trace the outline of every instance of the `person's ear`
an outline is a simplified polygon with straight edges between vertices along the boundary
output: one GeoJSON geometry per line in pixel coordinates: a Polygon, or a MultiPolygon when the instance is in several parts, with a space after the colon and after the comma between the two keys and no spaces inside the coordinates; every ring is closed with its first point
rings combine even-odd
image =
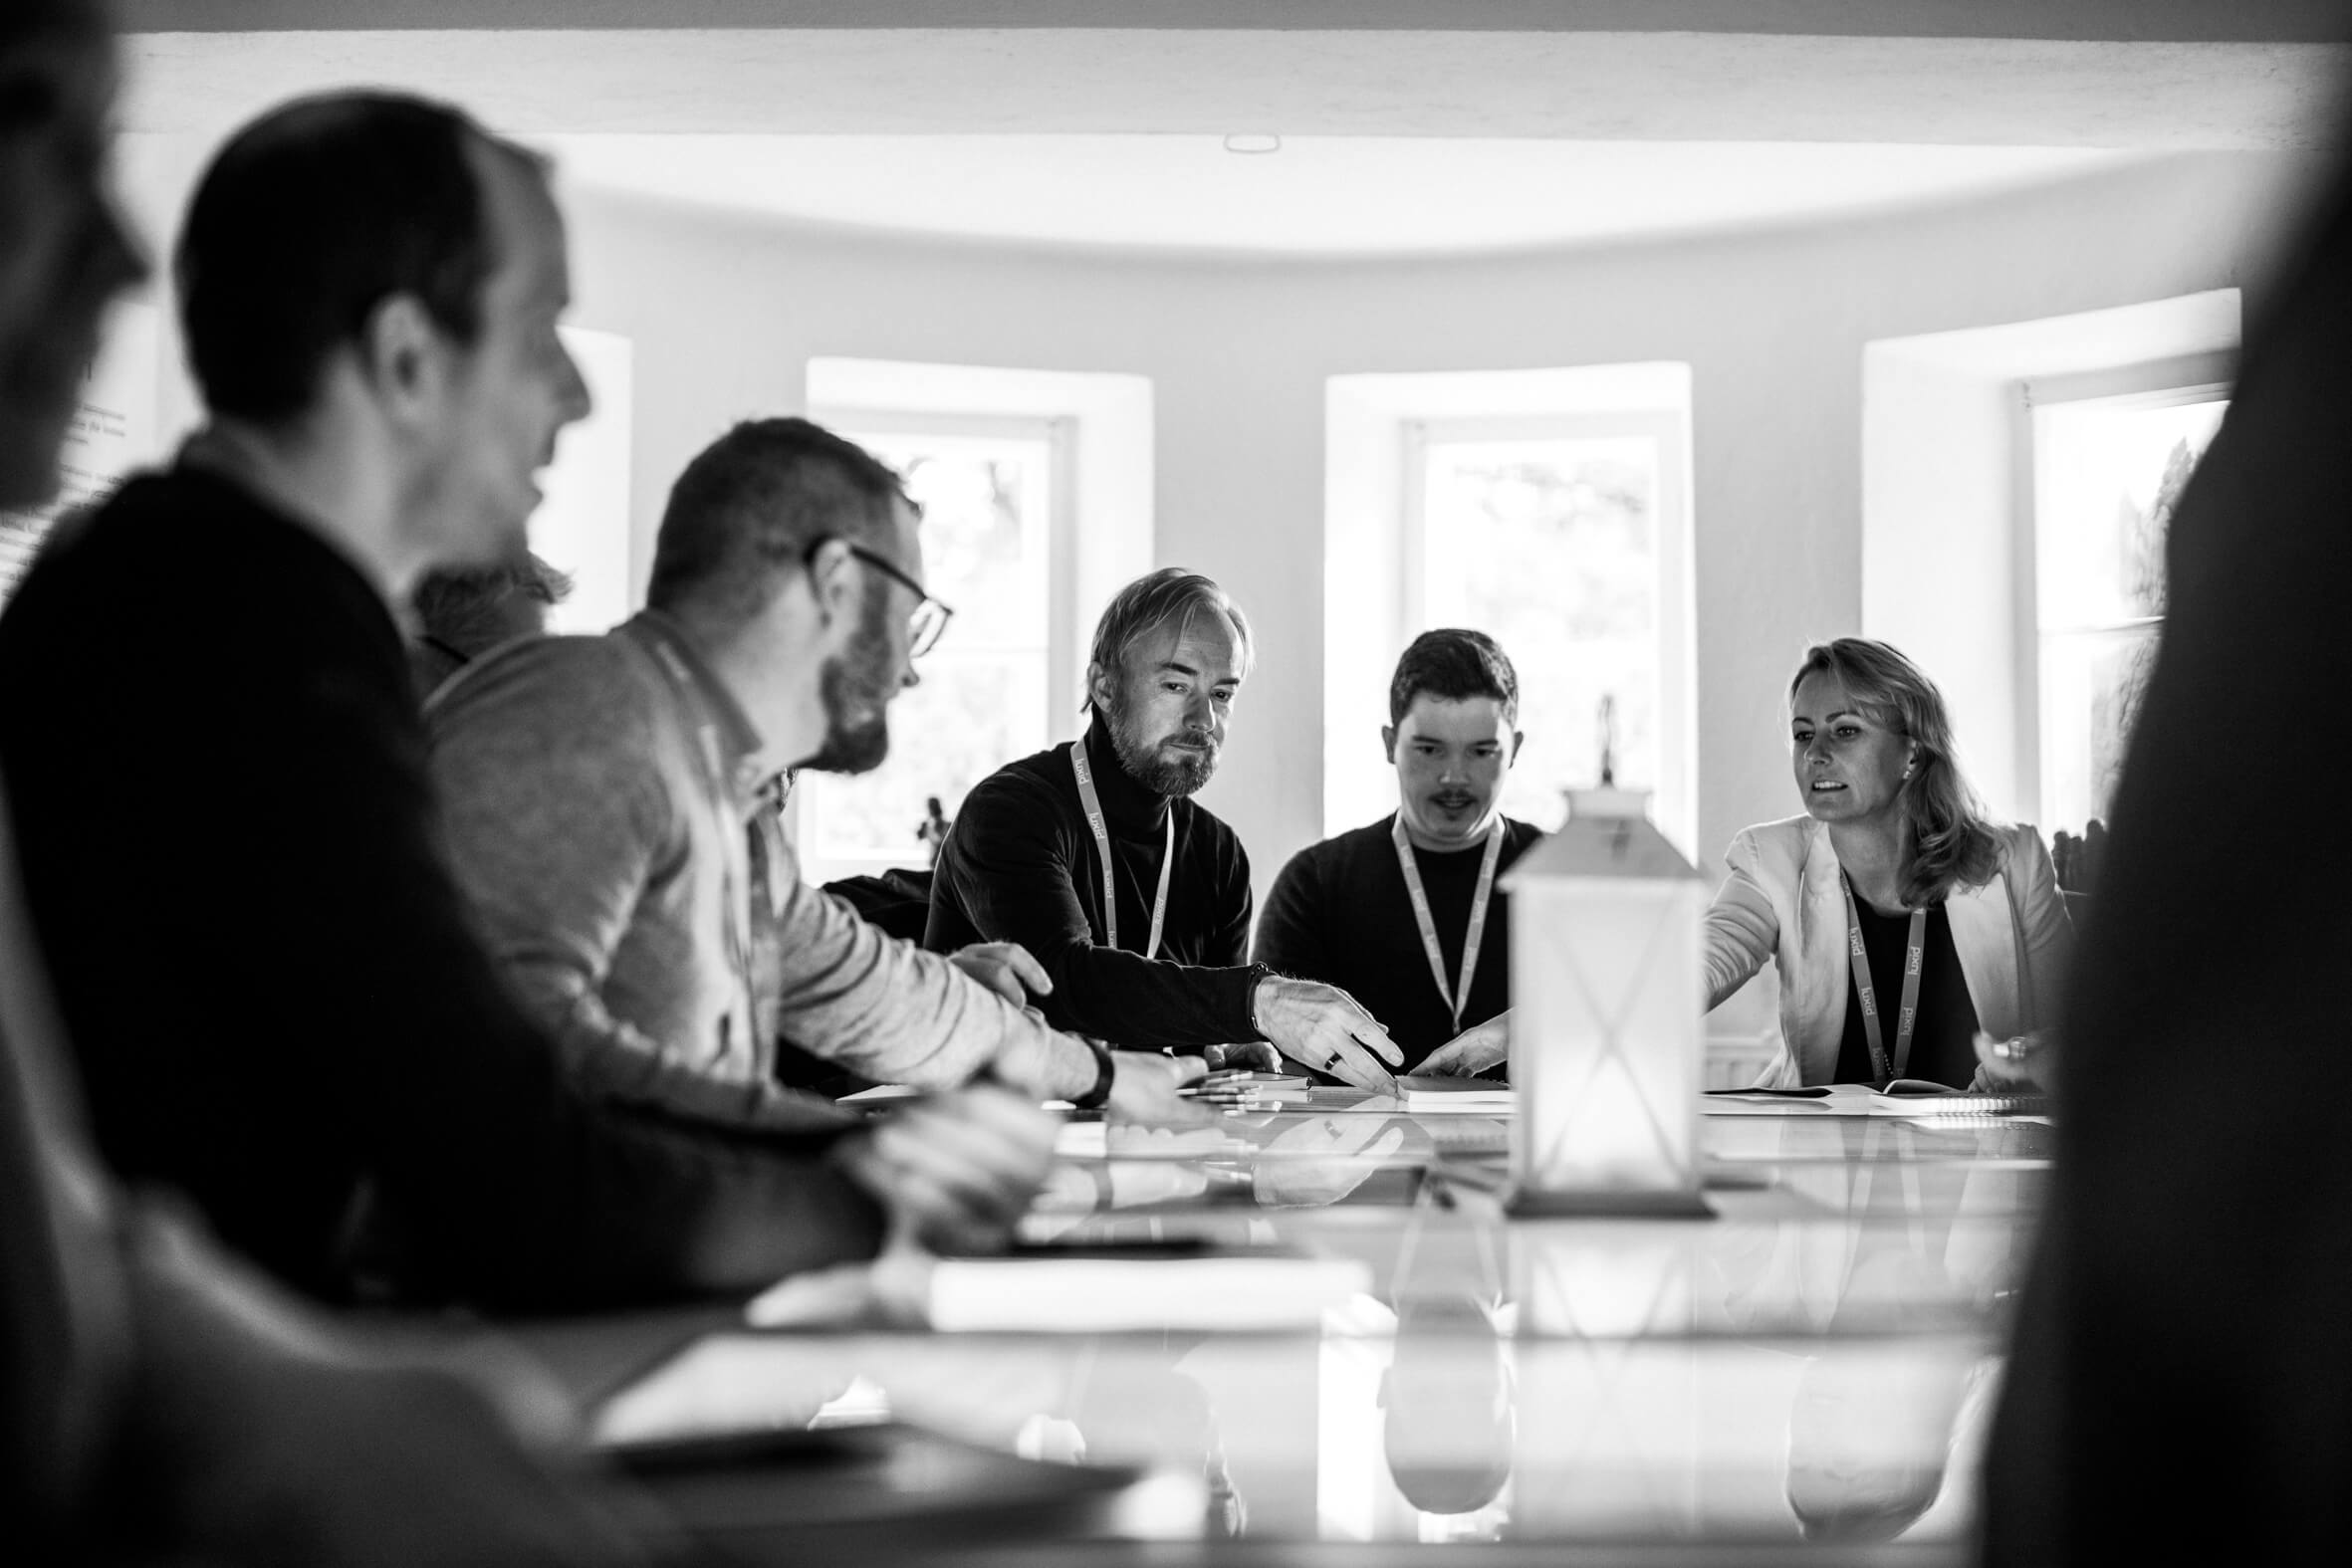
{"type": "Polygon", "coordinates": [[[1089,700],[1096,712],[1106,719],[1115,710],[1117,693],[1112,675],[1099,663],[1089,662],[1086,672],[1086,688],[1089,700]]]}
{"type": "Polygon", "coordinates": [[[849,568],[852,558],[847,543],[836,538],[823,540],[809,557],[807,570],[821,628],[830,629],[837,621],[855,626],[856,573],[849,568]]]}
{"type": "Polygon", "coordinates": [[[1505,760],[1506,768],[1514,765],[1524,746],[1525,738],[1524,732],[1514,730],[1512,734],[1510,748],[1505,760]]]}
{"type": "Polygon", "coordinates": [[[1380,731],[1385,758],[1390,765],[1395,765],[1396,730],[1394,726],[1383,726],[1380,731]]]}
{"type": "Polygon", "coordinates": [[[409,293],[389,295],[369,310],[353,348],[359,376],[380,403],[403,423],[416,423],[426,405],[436,398],[446,378],[449,344],[419,300],[409,293]]]}

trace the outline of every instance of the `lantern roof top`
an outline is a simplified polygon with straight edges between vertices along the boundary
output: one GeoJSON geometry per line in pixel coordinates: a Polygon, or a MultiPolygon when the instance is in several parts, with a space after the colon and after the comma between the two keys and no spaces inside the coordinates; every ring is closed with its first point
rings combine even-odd
{"type": "Polygon", "coordinates": [[[1564,825],[1522,856],[1501,881],[1507,892],[1531,883],[1573,879],[1700,880],[1702,875],[1646,817],[1648,791],[1604,787],[1568,790],[1570,814],[1564,825]]]}

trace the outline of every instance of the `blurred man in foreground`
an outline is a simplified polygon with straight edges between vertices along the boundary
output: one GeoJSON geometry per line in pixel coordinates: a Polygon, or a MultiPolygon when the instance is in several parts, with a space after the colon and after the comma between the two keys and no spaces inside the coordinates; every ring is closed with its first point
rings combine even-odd
{"type": "Polygon", "coordinates": [[[1120,589],[1097,623],[1086,680],[1092,721],[1081,739],[1006,766],[967,794],[938,859],[926,943],[937,951],[979,940],[1016,942],[1037,956],[1053,986],[1042,1007],[1055,1024],[1126,1045],[1191,1050],[1269,1040],[1294,1061],[1368,1089],[1391,1090],[1398,1050],[1375,1020],[1331,986],[1280,977],[1246,962],[1252,899],[1247,857],[1233,830],[1191,798],[1215,772],[1234,702],[1254,660],[1247,620],[1214,580],[1165,567],[1120,589]]]}
{"type": "Polygon", "coordinates": [[[332,1298],[351,1291],[357,1248],[403,1294],[456,1296],[504,1309],[568,1309],[752,1287],[797,1268],[871,1254],[892,1225],[958,1247],[1001,1242],[1050,1161],[1051,1126],[1002,1090],[944,1097],[870,1133],[827,1114],[757,1137],[613,1106],[575,1085],[480,949],[439,840],[421,731],[392,608],[425,569],[513,557],[560,428],[588,410],[586,390],[556,331],[570,294],[563,230],[540,163],[445,107],[391,95],[348,94],[291,104],[239,131],[202,178],[175,259],[189,358],[210,416],[168,471],[133,479],[94,515],[56,534],[0,621],[0,747],[24,850],[27,894],[89,1091],[100,1150],[120,1173],[185,1191],[228,1242],[301,1288],[332,1298]],[[157,765],[173,768],[176,828],[150,830],[157,765]]]}
{"type": "Polygon", "coordinates": [[[888,747],[887,710],[947,616],[923,588],[916,514],[890,471],[856,446],[800,418],[739,424],[693,459],[674,487],[658,533],[646,610],[609,634],[517,642],[473,665],[432,704],[433,760],[459,873],[513,989],[564,1047],[571,1071],[606,1093],[724,1120],[758,1120],[775,1097],[779,1034],[869,1079],[949,1089],[983,1072],[1035,1096],[1163,1117],[1198,1116],[1175,1096],[1178,1063],[1089,1045],[1025,1010],[1026,986],[1049,987],[1029,954],[1000,943],[941,958],[889,937],[804,882],[760,786],[788,767],[858,773],[879,765],[888,747]]]}
{"type": "MultiPolygon", "coordinates": [[[[564,1476],[562,1409],[512,1374],[484,1382],[335,1330],[240,1271],[195,1232],[126,1203],[95,1161],[81,1130],[79,1098],[19,893],[12,832],[0,801],[0,1511],[16,1561],[301,1562],[331,1568],[443,1561],[593,1565],[641,1561],[609,1509],[564,1476]]],[[[57,493],[59,455],[107,302],[141,270],[100,183],[114,72],[104,28],[90,0],[18,0],[0,15],[0,508],[36,507],[57,493]]]]}
{"type": "Polygon", "coordinates": [[[2352,1537],[2352,1104],[2342,1093],[2345,953],[2352,952],[2352,843],[2336,820],[2347,758],[2341,719],[2352,672],[2352,180],[2340,175],[2304,249],[2278,277],[2245,354],[2230,412],[2176,511],[2167,548],[2168,618],[2112,812],[2107,856],[2062,1020],[2063,1136],[1987,1460],[1986,1560],[2000,1565],[2166,1561],[2333,1564],[2352,1537]]]}

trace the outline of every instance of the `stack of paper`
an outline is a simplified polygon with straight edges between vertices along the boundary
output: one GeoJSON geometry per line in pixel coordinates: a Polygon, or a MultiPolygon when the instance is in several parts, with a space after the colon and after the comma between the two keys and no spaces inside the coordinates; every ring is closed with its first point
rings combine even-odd
{"type": "Polygon", "coordinates": [[[1511,1085],[1487,1080],[1449,1076],[1410,1074],[1396,1079],[1405,1110],[1410,1112],[1463,1112],[1491,1115],[1497,1111],[1511,1109],[1515,1103],[1511,1085]]]}

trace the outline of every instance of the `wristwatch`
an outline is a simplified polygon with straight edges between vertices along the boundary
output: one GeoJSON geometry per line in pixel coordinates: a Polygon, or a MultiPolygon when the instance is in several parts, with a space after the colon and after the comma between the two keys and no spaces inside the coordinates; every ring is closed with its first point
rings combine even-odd
{"type": "Polygon", "coordinates": [[[1104,1106],[1109,1098],[1115,1072],[1115,1065],[1110,1048],[1098,1040],[1082,1036],[1078,1036],[1096,1058],[1097,1070],[1095,1081],[1084,1093],[1072,1098],[1071,1103],[1077,1110],[1096,1110],[1104,1106]]]}

